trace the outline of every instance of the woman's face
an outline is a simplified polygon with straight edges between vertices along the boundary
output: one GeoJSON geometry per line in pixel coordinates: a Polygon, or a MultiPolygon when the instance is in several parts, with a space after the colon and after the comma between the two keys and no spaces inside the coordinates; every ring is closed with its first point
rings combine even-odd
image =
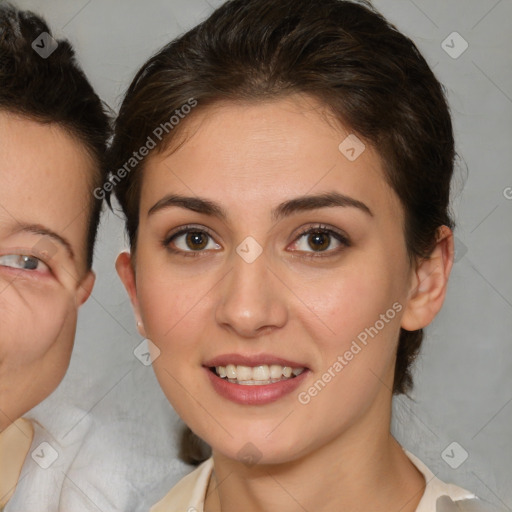
{"type": "Polygon", "coordinates": [[[364,149],[343,127],[327,122],[320,105],[310,98],[297,96],[270,102],[239,105],[227,103],[208,108],[185,121],[189,139],[174,153],[151,155],[145,165],[134,278],[126,253],[118,258],[118,270],[133,300],[142,334],[153,342],[154,368],[163,391],[184,421],[219,453],[231,458],[279,462],[296,459],[333,441],[357,423],[375,428],[376,418],[386,428],[392,388],[396,345],[414,274],[409,264],[403,232],[404,215],[398,198],[385,181],[380,157],[368,144],[364,149]],[[277,382],[259,383],[291,374],[287,366],[300,375],[277,382]]]}
{"type": "Polygon", "coordinates": [[[42,124],[0,111],[0,244],[0,426],[2,430],[50,394],[63,378],[69,363],[75,332],[77,308],[88,297],[94,281],[94,275],[86,270],[86,237],[90,204],[89,187],[87,177],[92,171],[92,163],[80,144],[59,127],[42,124]]]}

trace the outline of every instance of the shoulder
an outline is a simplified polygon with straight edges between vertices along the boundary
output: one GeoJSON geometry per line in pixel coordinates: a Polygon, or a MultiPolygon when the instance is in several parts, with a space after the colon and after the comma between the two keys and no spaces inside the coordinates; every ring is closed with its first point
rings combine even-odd
{"type": "Polygon", "coordinates": [[[454,484],[445,482],[437,478],[429,468],[417,457],[406,450],[404,450],[406,454],[413,463],[425,477],[426,485],[424,493],[415,512],[500,512],[500,510],[489,503],[480,499],[473,493],[465,489],[454,484]]]}
{"type": "MultiPolygon", "coordinates": [[[[25,458],[18,483],[12,498],[5,507],[5,511],[26,510],[39,510],[43,502],[46,510],[58,510],[66,485],[73,492],[73,484],[68,482],[68,476],[77,482],[71,475],[71,471],[74,460],[86,434],[89,430],[93,421],[86,411],[79,408],[72,407],[63,409],[62,413],[50,415],[44,425],[38,421],[39,415],[32,410],[25,418],[30,421],[34,433],[29,450],[30,455],[25,458]],[[76,426],[67,437],[63,435],[70,424],[76,426]]],[[[38,411],[43,411],[45,407],[50,407],[51,401],[48,405],[42,404],[37,405],[38,411]]]]}
{"type": "Polygon", "coordinates": [[[150,509],[150,512],[171,512],[175,510],[181,510],[185,511],[190,509],[199,512],[203,510],[204,499],[209,480],[213,469],[213,458],[210,457],[190,473],[183,478],[171,489],[167,495],[150,509]]]}

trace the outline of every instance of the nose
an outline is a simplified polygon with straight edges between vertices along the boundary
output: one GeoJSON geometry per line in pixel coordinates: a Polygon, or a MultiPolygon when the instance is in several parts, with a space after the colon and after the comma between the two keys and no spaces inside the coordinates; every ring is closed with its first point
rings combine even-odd
{"type": "Polygon", "coordinates": [[[215,316],[217,324],[241,337],[254,338],[285,326],[288,316],[288,311],[286,301],[286,288],[276,276],[276,272],[269,268],[264,252],[256,260],[250,263],[237,255],[233,255],[234,264],[232,269],[219,284],[217,305],[215,311],[215,316]]]}

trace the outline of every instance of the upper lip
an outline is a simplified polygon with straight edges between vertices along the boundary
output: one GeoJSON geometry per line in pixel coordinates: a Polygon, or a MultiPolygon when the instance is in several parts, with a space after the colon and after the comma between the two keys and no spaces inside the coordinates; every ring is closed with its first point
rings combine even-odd
{"type": "Polygon", "coordinates": [[[225,354],[217,356],[203,363],[203,365],[207,367],[226,366],[229,364],[254,367],[264,365],[271,365],[273,364],[295,368],[306,368],[306,365],[298,362],[289,360],[269,354],[244,355],[232,353],[233,354],[225,354]]]}

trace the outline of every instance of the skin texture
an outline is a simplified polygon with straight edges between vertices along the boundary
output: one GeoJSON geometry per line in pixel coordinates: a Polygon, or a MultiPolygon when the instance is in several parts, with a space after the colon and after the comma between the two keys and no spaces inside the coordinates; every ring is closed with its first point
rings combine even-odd
{"type": "Polygon", "coordinates": [[[355,161],[349,161],[337,147],[352,132],[334,121],[312,98],[299,95],[263,103],[246,104],[222,103],[198,112],[185,121],[187,139],[176,151],[150,155],[144,169],[136,261],[127,252],[118,256],[117,269],[131,298],[142,335],[150,339],[161,352],[152,364],[165,394],[182,419],[213,448],[214,468],[205,510],[298,510],[298,503],[307,510],[414,510],[424,490],[424,480],[390,434],[391,394],[396,349],[400,326],[412,330],[426,326],[441,308],[453,259],[453,239],[449,228],[440,229],[439,242],[430,259],[416,266],[409,265],[403,230],[404,213],[398,198],[385,181],[379,154],[369,145],[355,161]],[[252,355],[266,353],[302,363],[311,371],[298,390],[267,405],[236,404],[216,394],[202,365],[210,358],[229,353],[252,355]],[[308,390],[350,347],[357,335],[374,324],[397,302],[402,308],[307,405],[299,402],[297,394],[308,390]],[[371,210],[372,216],[355,207],[332,207],[296,212],[277,222],[271,220],[270,210],[288,199],[335,191],[359,200],[371,210]],[[147,214],[167,193],[205,198],[220,204],[228,216],[228,221],[175,206],[147,214]],[[185,225],[209,230],[212,237],[199,255],[181,234],[166,246],[162,241],[185,225]],[[344,233],[350,241],[349,247],[328,236],[325,251],[319,251],[311,235],[301,235],[301,229],[320,225],[344,233]],[[264,251],[253,263],[246,263],[235,250],[248,235],[254,238],[264,251]],[[240,460],[249,451],[258,463],[246,465],[240,460]],[[183,251],[175,255],[169,248],[183,251]]]}
{"type": "Polygon", "coordinates": [[[88,298],[94,283],[94,274],[86,269],[86,241],[89,206],[90,202],[88,178],[93,171],[91,159],[81,144],[60,127],[49,124],[43,124],[5,112],[0,112],[0,260],[0,423],[2,430],[48,396],[57,386],[64,376],[68,366],[74,340],[78,307],[88,298]],[[50,230],[64,241],[42,233],[42,229],[50,230]],[[28,256],[29,260],[23,261],[22,255],[28,256]],[[36,224],[38,228],[25,228],[36,224]]]}

